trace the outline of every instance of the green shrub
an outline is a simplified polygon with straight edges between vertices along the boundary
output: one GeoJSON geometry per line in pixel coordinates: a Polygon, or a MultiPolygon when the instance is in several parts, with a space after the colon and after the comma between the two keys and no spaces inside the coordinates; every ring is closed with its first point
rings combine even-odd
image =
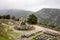
{"type": "Polygon", "coordinates": [[[30,14],[27,22],[31,24],[37,24],[37,17],[33,14],[31,14],[31,16],[30,14]]]}

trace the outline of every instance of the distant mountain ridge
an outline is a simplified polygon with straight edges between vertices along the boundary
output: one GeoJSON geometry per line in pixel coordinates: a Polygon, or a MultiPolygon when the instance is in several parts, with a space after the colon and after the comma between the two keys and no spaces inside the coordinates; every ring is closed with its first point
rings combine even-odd
{"type": "Polygon", "coordinates": [[[45,8],[41,9],[41,10],[36,12],[35,14],[38,18],[38,19],[46,21],[54,22],[55,23],[60,24],[60,9],[48,8],[45,8]]]}
{"type": "Polygon", "coordinates": [[[24,10],[20,10],[16,9],[17,10],[11,9],[7,9],[5,10],[0,10],[0,15],[4,15],[9,14],[12,16],[12,15],[16,17],[17,18],[19,18],[21,16],[28,17],[26,16],[30,14],[34,12],[24,10]]]}

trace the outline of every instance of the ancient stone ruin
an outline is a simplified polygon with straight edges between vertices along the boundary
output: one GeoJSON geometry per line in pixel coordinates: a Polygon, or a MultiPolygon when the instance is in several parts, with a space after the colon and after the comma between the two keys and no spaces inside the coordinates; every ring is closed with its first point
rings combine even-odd
{"type": "Polygon", "coordinates": [[[56,37],[49,35],[46,34],[45,36],[44,34],[42,35],[37,36],[33,39],[38,40],[57,40],[56,37]]]}
{"type": "Polygon", "coordinates": [[[22,15],[19,19],[19,24],[17,29],[20,30],[30,30],[35,29],[33,28],[35,27],[31,26],[25,22],[25,19],[22,15]]]}

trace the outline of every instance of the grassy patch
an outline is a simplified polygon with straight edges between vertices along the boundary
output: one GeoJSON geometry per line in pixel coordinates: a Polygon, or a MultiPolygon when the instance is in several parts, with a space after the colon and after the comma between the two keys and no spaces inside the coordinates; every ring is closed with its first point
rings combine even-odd
{"type": "Polygon", "coordinates": [[[11,36],[10,39],[7,35],[7,37],[3,36],[0,36],[0,40],[14,40],[11,36]]]}
{"type": "Polygon", "coordinates": [[[36,40],[34,38],[31,40],[36,40]]]}
{"type": "Polygon", "coordinates": [[[10,32],[8,33],[16,37],[20,35],[20,34],[12,31],[8,31],[10,32]]]}

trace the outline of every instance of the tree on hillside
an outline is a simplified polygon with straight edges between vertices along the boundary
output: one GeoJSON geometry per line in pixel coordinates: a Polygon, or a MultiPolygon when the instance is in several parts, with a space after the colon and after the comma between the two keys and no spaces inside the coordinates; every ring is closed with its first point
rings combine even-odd
{"type": "Polygon", "coordinates": [[[55,23],[49,22],[48,21],[47,26],[48,26],[52,28],[55,28],[56,27],[55,23]]]}
{"type": "Polygon", "coordinates": [[[1,16],[0,14],[0,18],[1,20],[1,16]]]}
{"type": "Polygon", "coordinates": [[[7,17],[4,15],[0,17],[3,19],[5,19],[7,17]]]}
{"type": "Polygon", "coordinates": [[[30,14],[27,22],[31,24],[37,24],[37,17],[33,14],[31,14],[31,16],[30,14]]]}
{"type": "Polygon", "coordinates": [[[10,15],[8,15],[10,14],[6,15],[6,19],[10,19],[10,15]]]}
{"type": "Polygon", "coordinates": [[[13,15],[11,19],[16,19],[15,15],[14,17],[13,15]]]}
{"type": "Polygon", "coordinates": [[[10,15],[9,14],[7,15],[0,16],[0,18],[5,19],[10,19],[10,15]]]}

